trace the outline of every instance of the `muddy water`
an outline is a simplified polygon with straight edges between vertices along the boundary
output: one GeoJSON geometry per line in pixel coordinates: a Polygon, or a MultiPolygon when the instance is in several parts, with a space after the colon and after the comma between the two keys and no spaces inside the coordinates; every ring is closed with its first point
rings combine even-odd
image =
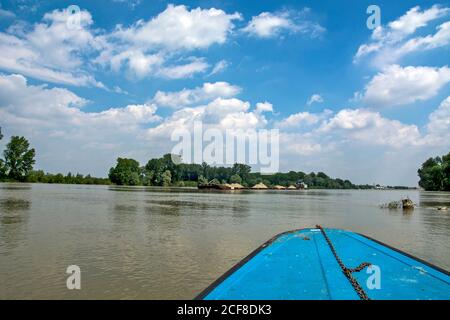
{"type": "Polygon", "coordinates": [[[389,244],[446,269],[450,269],[450,211],[436,211],[435,206],[450,206],[450,194],[418,191],[372,191],[342,190],[276,191],[250,191],[222,193],[202,192],[195,190],[130,187],[24,184],[0,184],[0,299],[34,298],[141,299],[191,299],[215,279],[266,240],[283,231],[320,224],[328,227],[343,228],[362,233],[389,244]],[[396,200],[408,195],[419,206],[412,212],[382,209],[377,206],[381,203],[396,200]],[[77,264],[81,270],[81,290],[67,290],[66,285],[66,267],[77,264]]]}

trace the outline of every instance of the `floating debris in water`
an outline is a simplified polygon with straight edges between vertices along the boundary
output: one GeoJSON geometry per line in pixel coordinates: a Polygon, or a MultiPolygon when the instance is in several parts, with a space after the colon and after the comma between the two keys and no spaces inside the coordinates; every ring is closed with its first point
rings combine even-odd
{"type": "Polygon", "coordinates": [[[404,199],[402,199],[402,208],[405,209],[414,209],[415,203],[414,205],[413,201],[408,198],[404,199]]]}
{"type": "Polygon", "coordinates": [[[401,201],[390,201],[392,202],[382,204],[381,203],[380,208],[385,209],[397,209],[402,208],[402,204],[401,201]]]}
{"type": "Polygon", "coordinates": [[[380,207],[380,208],[385,209],[412,209],[416,206],[415,205],[412,200],[408,199],[410,198],[406,198],[399,201],[392,201],[388,203],[381,204],[380,207]]]}

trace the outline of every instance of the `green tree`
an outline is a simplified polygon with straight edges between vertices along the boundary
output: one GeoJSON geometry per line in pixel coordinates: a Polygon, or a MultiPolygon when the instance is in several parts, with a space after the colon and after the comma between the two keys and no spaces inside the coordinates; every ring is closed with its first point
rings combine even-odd
{"type": "Polygon", "coordinates": [[[422,167],[418,170],[418,174],[420,178],[419,182],[419,186],[420,186],[426,190],[434,191],[438,191],[442,189],[442,184],[443,176],[441,166],[442,160],[439,156],[435,158],[430,158],[425,161],[422,165],[422,167]]]}
{"type": "Polygon", "coordinates": [[[418,174],[420,178],[419,185],[426,190],[435,191],[450,191],[450,151],[448,154],[441,157],[430,158],[426,160],[418,170],[418,174]]]}
{"type": "Polygon", "coordinates": [[[143,185],[146,186],[151,186],[154,176],[154,171],[150,170],[150,171],[146,169],[146,167],[141,168],[141,169],[143,173],[143,185]]]}
{"type": "Polygon", "coordinates": [[[0,159],[0,179],[2,179],[6,177],[6,167],[3,160],[4,159],[0,159]]]}
{"type": "Polygon", "coordinates": [[[442,169],[444,177],[443,182],[443,190],[446,191],[450,191],[450,151],[448,154],[442,157],[442,169]]]}
{"type": "Polygon", "coordinates": [[[326,174],[322,172],[318,172],[317,175],[317,177],[324,179],[330,179],[326,174]]]}
{"type": "Polygon", "coordinates": [[[202,175],[201,174],[198,178],[198,183],[201,184],[207,184],[208,182],[208,180],[202,175]]]}
{"type": "MultiPolygon", "coordinates": [[[[3,179],[6,175],[6,168],[4,164],[4,160],[2,159],[0,159],[0,179],[3,179]]],[[[1,126],[0,128],[0,141],[3,137],[1,130],[1,126]]]]}
{"type": "Polygon", "coordinates": [[[122,158],[118,158],[116,166],[110,169],[109,174],[109,178],[111,182],[120,185],[139,185],[140,183],[141,170],[139,164],[139,162],[133,159],[122,158]]]}
{"type": "Polygon", "coordinates": [[[213,179],[208,183],[214,184],[212,185],[216,185],[220,184],[220,181],[218,179],[215,178],[213,179]]]}
{"type": "Polygon", "coordinates": [[[144,172],[148,179],[146,179],[147,181],[146,185],[159,185],[162,183],[161,178],[162,173],[165,171],[163,160],[162,158],[158,159],[150,159],[145,166],[144,172]]]}
{"type": "Polygon", "coordinates": [[[236,183],[241,184],[242,182],[242,178],[237,174],[235,174],[231,176],[230,179],[230,183],[236,183]]]}
{"type": "Polygon", "coordinates": [[[26,181],[28,182],[35,183],[41,182],[42,183],[46,182],[44,179],[45,175],[43,171],[42,170],[34,171],[34,170],[30,172],[30,173],[27,177],[26,181]]]}
{"type": "Polygon", "coordinates": [[[161,175],[162,181],[163,186],[168,187],[166,186],[170,186],[172,177],[171,172],[168,170],[167,170],[161,175]]]}
{"type": "Polygon", "coordinates": [[[232,174],[236,174],[238,175],[245,181],[248,179],[251,171],[251,167],[249,166],[248,165],[235,163],[232,168],[232,174]]]}
{"type": "Polygon", "coordinates": [[[6,168],[5,173],[7,173],[8,177],[15,180],[23,181],[26,177],[32,170],[35,162],[35,148],[30,149],[30,145],[28,141],[23,137],[13,136],[10,142],[8,143],[4,152],[4,165],[6,168]]]}
{"type": "MultiPolygon", "coordinates": [[[[6,170],[5,163],[2,158],[1,160],[0,158],[0,179],[3,179],[6,175],[6,170]]],[[[0,139],[1,141],[3,137],[2,133],[2,129],[0,126],[0,139]]]]}

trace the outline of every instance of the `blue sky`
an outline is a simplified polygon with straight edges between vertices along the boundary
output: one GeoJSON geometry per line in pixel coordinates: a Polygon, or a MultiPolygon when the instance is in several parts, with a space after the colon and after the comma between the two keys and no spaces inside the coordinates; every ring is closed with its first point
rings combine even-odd
{"type": "Polygon", "coordinates": [[[450,2],[377,1],[381,14],[381,25],[373,31],[366,26],[368,1],[120,1],[1,1],[0,9],[0,124],[5,135],[26,135],[37,149],[37,167],[50,171],[75,171],[103,176],[118,156],[134,157],[143,163],[149,158],[171,151],[170,131],[181,126],[188,128],[193,121],[215,112],[217,121],[209,125],[216,128],[276,128],[280,130],[281,170],[322,171],[360,183],[417,184],[416,168],[429,156],[447,153],[450,148],[450,68],[450,2]],[[66,8],[74,4],[81,9],[79,24],[68,24],[73,18],[66,8]]]}

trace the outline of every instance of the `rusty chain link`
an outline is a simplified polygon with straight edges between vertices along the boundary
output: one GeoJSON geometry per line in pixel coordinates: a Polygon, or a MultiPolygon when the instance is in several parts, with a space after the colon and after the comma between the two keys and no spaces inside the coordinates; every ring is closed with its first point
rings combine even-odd
{"type": "Polygon", "coordinates": [[[359,272],[372,264],[367,262],[361,263],[358,267],[351,269],[353,268],[347,268],[339,257],[335,248],[331,241],[328,237],[324,229],[320,225],[316,225],[316,228],[320,229],[336,260],[341,268],[343,272],[362,301],[363,300],[370,300],[367,294],[358,282],[352,275],[353,272],[359,272]]]}

